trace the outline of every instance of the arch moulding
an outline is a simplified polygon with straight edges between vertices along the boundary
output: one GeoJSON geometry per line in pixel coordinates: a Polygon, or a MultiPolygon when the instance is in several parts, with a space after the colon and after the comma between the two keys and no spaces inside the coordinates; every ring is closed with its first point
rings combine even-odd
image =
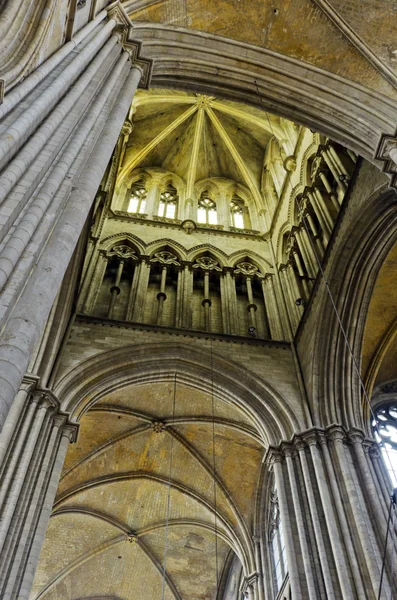
{"type": "Polygon", "coordinates": [[[175,381],[199,389],[209,394],[213,393],[219,399],[236,406],[248,416],[257,429],[265,446],[278,444],[281,440],[291,438],[294,432],[305,429],[305,425],[276,390],[264,380],[232,360],[228,360],[216,353],[192,347],[182,343],[171,343],[159,344],[138,344],[98,354],[82,362],[64,376],[53,389],[59,400],[63,411],[69,414],[72,421],[78,422],[87,410],[107,394],[131,385],[164,381],[175,381]]]}
{"type": "Polygon", "coordinates": [[[291,120],[322,133],[380,166],[389,159],[384,141],[395,135],[397,118],[397,102],[354,82],[293,58],[262,48],[203,32],[156,23],[135,22],[129,36],[141,45],[143,55],[153,61],[151,87],[188,90],[250,104],[291,120]]]}

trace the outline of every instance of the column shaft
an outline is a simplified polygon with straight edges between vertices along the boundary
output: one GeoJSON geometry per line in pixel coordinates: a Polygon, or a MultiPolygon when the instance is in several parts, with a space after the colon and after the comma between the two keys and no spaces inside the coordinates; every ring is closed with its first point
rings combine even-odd
{"type": "Polygon", "coordinates": [[[3,340],[0,344],[0,425],[3,425],[10,406],[19,388],[22,377],[26,371],[30,355],[42,331],[79,237],[114,146],[141,75],[139,69],[133,69],[128,76],[129,69],[128,65],[121,71],[118,83],[121,92],[108,98],[113,88],[105,87],[106,102],[101,118],[106,121],[101,136],[86,163],[65,206],[39,259],[36,267],[22,293],[3,331],[3,340]]]}
{"type": "Polygon", "coordinates": [[[294,600],[303,600],[298,567],[296,559],[296,554],[293,542],[293,534],[290,519],[289,502],[286,495],[282,464],[276,459],[273,466],[276,484],[277,493],[279,501],[280,510],[285,542],[290,581],[294,600]]]}

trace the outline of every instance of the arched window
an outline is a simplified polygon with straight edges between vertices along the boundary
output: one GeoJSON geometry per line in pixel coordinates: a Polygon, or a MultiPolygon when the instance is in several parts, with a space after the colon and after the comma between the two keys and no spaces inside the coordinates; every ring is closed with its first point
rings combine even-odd
{"type": "Polygon", "coordinates": [[[397,399],[381,406],[375,410],[374,417],[372,421],[372,426],[375,439],[380,445],[385,465],[389,473],[393,486],[397,486],[397,399]]]}
{"type": "Polygon", "coordinates": [[[198,203],[197,219],[198,223],[214,225],[218,224],[217,223],[217,209],[215,201],[209,198],[205,191],[203,192],[198,203]]]}
{"type": "Polygon", "coordinates": [[[230,203],[230,212],[231,222],[231,226],[239,229],[250,228],[251,226],[248,210],[243,200],[236,195],[232,199],[230,203]]]}
{"type": "Polygon", "coordinates": [[[165,191],[161,193],[158,212],[158,216],[173,219],[176,217],[178,200],[177,192],[175,188],[170,184],[165,191]]]}
{"type": "Polygon", "coordinates": [[[283,585],[287,572],[286,553],[282,523],[280,517],[279,505],[276,491],[273,491],[271,499],[271,508],[269,528],[269,541],[272,564],[273,572],[273,583],[275,595],[276,596],[283,585]]]}
{"type": "Polygon", "coordinates": [[[244,229],[244,204],[241,200],[233,199],[230,204],[230,208],[231,220],[232,226],[239,228],[244,229]]]}
{"type": "Polygon", "coordinates": [[[144,188],[142,184],[136,184],[131,190],[131,194],[128,207],[128,212],[139,214],[145,214],[146,204],[147,192],[145,188],[144,188]]]}

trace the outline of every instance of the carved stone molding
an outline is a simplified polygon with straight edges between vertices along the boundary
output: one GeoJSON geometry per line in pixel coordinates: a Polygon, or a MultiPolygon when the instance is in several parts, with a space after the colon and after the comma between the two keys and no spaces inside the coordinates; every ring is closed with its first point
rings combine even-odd
{"type": "Polygon", "coordinates": [[[387,135],[382,135],[375,157],[383,162],[383,172],[384,172],[391,176],[391,186],[397,187],[397,136],[387,135]]]}
{"type": "Polygon", "coordinates": [[[117,23],[114,33],[118,35],[120,43],[129,54],[132,65],[141,69],[141,79],[139,84],[139,88],[146,89],[150,87],[153,65],[153,60],[145,58],[141,54],[142,43],[131,39],[133,29],[133,25],[126,11],[119,0],[108,7],[108,15],[110,19],[114,19],[117,23]]]}
{"type": "Polygon", "coordinates": [[[366,437],[365,432],[357,428],[347,430],[341,425],[334,424],[326,428],[312,428],[294,435],[291,440],[282,440],[278,446],[270,446],[264,456],[263,460],[271,469],[275,462],[283,462],[287,456],[293,457],[296,452],[303,451],[311,446],[324,446],[331,445],[330,448],[336,443],[360,444],[366,452],[370,453],[374,456],[379,454],[379,447],[377,443],[374,439],[366,437]]]}

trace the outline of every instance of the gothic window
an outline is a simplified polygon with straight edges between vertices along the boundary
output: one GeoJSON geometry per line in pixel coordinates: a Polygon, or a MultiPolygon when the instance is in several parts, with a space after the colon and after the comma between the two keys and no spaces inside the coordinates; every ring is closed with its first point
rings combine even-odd
{"type": "Polygon", "coordinates": [[[203,193],[198,203],[197,219],[198,223],[214,225],[218,224],[217,223],[217,210],[216,203],[211,199],[204,193],[203,193]]]}
{"type": "Polygon", "coordinates": [[[146,205],[147,191],[143,186],[138,184],[132,188],[128,208],[128,212],[139,214],[145,214],[146,205]]]}
{"type": "Polygon", "coordinates": [[[376,409],[372,423],[373,430],[375,439],[380,445],[384,461],[394,487],[397,485],[397,399],[376,409]]]}
{"type": "Polygon", "coordinates": [[[231,221],[232,226],[243,230],[245,226],[244,221],[244,202],[234,197],[230,203],[230,207],[231,221]]]}
{"type": "Polygon", "coordinates": [[[158,216],[172,219],[176,218],[178,199],[177,192],[175,188],[170,184],[165,191],[161,193],[158,212],[158,216]]]}
{"type": "Polygon", "coordinates": [[[286,555],[283,531],[278,502],[277,494],[274,490],[272,494],[271,503],[271,514],[269,532],[269,540],[273,572],[273,581],[275,594],[276,596],[282,586],[286,576],[287,572],[286,555]]]}

